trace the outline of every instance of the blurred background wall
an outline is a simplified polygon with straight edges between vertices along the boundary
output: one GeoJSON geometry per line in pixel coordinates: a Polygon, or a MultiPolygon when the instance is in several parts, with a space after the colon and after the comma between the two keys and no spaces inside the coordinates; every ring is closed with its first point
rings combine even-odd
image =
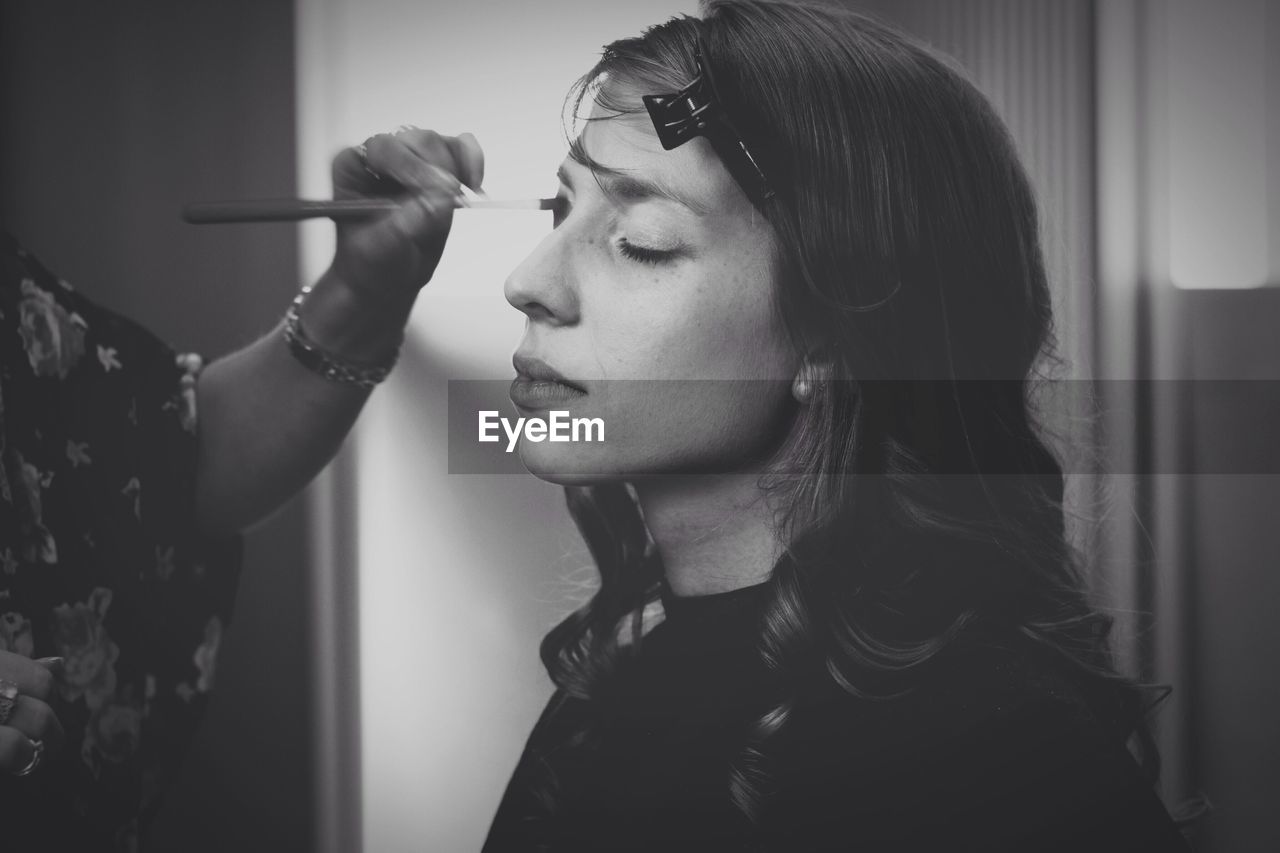
{"type": "MultiPolygon", "coordinates": [[[[1085,516],[1101,511],[1092,583],[1120,618],[1119,654],[1130,674],[1174,685],[1159,720],[1168,803],[1203,793],[1215,807],[1196,832],[1201,851],[1280,850],[1272,812],[1280,800],[1280,682],[1269,655],[1279,644],[1280,476],[1249,472],[1261,459],[1275,468],[1280,419],[1271,385],[1244,396],[1224,380],[1280,378],[1280,107],[1277,103],[1280,9],[1256,0],[851,0],[952,54],[1006,118],[1039,193],[1068,376],[1106,379],[1107,402],[1135,416],[1101,422],[1086,438],[1104,441],[1113,475],[1075,478],[1075,504],[1085,516]]],[[[535,656],[539,637],[576,599],[585,560],[556,488],[527,477],[448,475],[445,393],[448,379],[506,379],[523,320],[501,297],[504,277],[550,226],[548,214],[461,212],[439,273],[419,302],[400,369],[374,397],[343,457],[311,494],[250,535],[249,561],[208,724],[157,833],[173,849],[476,850],[530,725],[551,689],[535,656]]],[[[329,225],[183,227],[175,212],[185,199],[327,193],[327,160],[341,147],[404,123],[478,135],[490,158],[486,188],[496,195],[546,195],[564,149],[560,98],[603,43],[696,5],[668,1],[419,3],[406,0],[78,4],[54,1],[0,5],[4,73],[3,211],[11,229],[51,266],[91,295],[140,319],[175,344],[217,355],[273,325],[296,286],[321,271],[332,242],[329,225]]]]}

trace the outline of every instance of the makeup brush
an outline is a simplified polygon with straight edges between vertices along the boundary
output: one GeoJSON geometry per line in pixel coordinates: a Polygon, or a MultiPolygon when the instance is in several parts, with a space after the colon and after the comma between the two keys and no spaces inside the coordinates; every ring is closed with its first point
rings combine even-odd
{"type": "MultiPolygon", "coordinates": [[[[373,198],[334,200],[269,199],[190,203],[183,206],[183,220],[193,224],[205,224],[247,222],[294,221],[316,218],[329,218],[336,221],[355,220],[376,217],[399,208],[401,203],[391,199],[373,198]]],[[[556,207],[555,198],[511,199],[493,199],[465,188],[456,199],[456,206],[460,209],[550,210],[556,207]]]]}

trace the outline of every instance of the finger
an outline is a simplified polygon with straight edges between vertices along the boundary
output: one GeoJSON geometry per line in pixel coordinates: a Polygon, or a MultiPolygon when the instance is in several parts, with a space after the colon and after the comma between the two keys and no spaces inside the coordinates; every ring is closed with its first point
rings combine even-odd
{"type": "Polygon", "coordinates": [[[466,185],[478,191],[481,187],[484,179],[484,152],[474,134],[465,132],[455,137],[445,137],[446,144],[448,144],[456,162],[460,164],[459,176],[466,185]]]}
{"type": "Polygon", "coordinates": [[[335,198],[341,199],[346,198],[384,195],[396,188],[394,183],[374,173],[368,165],[360,146],[353,146],[344,149],[335,156],[331,164],[331,176],[335,198]]]}
{"type": "Polygon", "coordinates": [[[0,652],[0,680],[6,680],[15,684],[20,693],[46,701],[51,696],[55,683],[55,677],[48,667],[39,664],[27,657],[9,652],[0,652]]]}
{"type": "Polygon", "coordinates": [[[59,752],[65,742],[65,735],[61,724],[52,708],[44,702],[29,696],[19,696],[8,722],[7,726],[17,730],[29,739],[44,741],[51,752],[59,752]]]}
{"type": "Polygon", "coordinates": [[[34,663],[47,669],[54,678],[55,682],[63,676],[65,672],[65,658],[60,656],[35,658],[34,663]]]}
{"type": "Polygon", "coordinates": [[[423,191],[440,189],[456,193],[460,190],[459,167],[450,149],[441,136],[433,131],[411,129],[394,135],[382,134],[374,137],[367,143],[368,161],[372,168],[410,190],[419,193],[423,191]]]}
{"type": "Polygon", "coordinates": [[[440,134],[434,131],[413,127],[403,127],[392,136],[395,141],[404,145],[409,152],[432,168],[442,170],[455,181],[466,180],[463,171],[463,161],[456,156],[456,152],[452,142],[454,138],[440,134]]]}
{"type": "Polygon", "coordinates": [[[16,773],[29,765],[34,755],[35,746],[27,737],[17,730],[8,726],[0,726],[0,769],[9,773],[16,773]]]}
{"type": "Polygon", "coordinates": [[[398,135],[417,155],[434,166],[450,169],[453,178],[475,190],[480,190],[484,176],[484,154],[473,134],[465,133],[455,137],[412,129],[418,132],[398,135]]]}
{"type": "Polygon", "coordinates": [[[444,240],[451,229],[453,212],[456,208],[456,197],[450,193],[428,190],[409,198],[389,219],[390,224],[401,240],[422,246],[435,245],[444,240]]]}

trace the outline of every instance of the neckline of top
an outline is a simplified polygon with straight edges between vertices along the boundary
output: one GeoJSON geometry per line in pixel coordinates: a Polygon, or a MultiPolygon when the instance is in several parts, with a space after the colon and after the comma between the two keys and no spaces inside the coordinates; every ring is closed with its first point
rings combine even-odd
{"type": "Polygon", "coordinates": [[[696,618],[702,618],[713,614],[740,609],[763,601],[770,586],[769,580],[719,592],[689,595],[680,595],[675,592],[664,577],[660,582],[660,596],[666,620],[696,618]]]}

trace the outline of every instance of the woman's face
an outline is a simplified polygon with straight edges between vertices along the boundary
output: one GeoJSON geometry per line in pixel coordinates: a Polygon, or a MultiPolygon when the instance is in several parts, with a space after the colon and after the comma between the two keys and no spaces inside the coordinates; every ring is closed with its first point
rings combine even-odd
{"type": "Polygon", "coordinates": [[[774,450],[792,413],[788,387],[800,363],[772,306],[777,283],[774,233],[726,171],[708,143],[699,137],[671,151],[663,150],[646,115],[640,114],[588,122],[580,141],[589,158],[606,168],[596,172],[568,158],[562,165],[555,228],[505,282],[506,299],[529,318],[514,360],[518,376],[511,393],[521,416],[548,419],[551,410],[568,412],[567,418],[599,418],[603,422],[604,442],[519,441],[523,464],[538,477],[565,484],[631,479],[643,475],[740,471],[774,450]],[[542,361],[583,394],[537,381],[539,371],[528,360],[542,361]]]}

